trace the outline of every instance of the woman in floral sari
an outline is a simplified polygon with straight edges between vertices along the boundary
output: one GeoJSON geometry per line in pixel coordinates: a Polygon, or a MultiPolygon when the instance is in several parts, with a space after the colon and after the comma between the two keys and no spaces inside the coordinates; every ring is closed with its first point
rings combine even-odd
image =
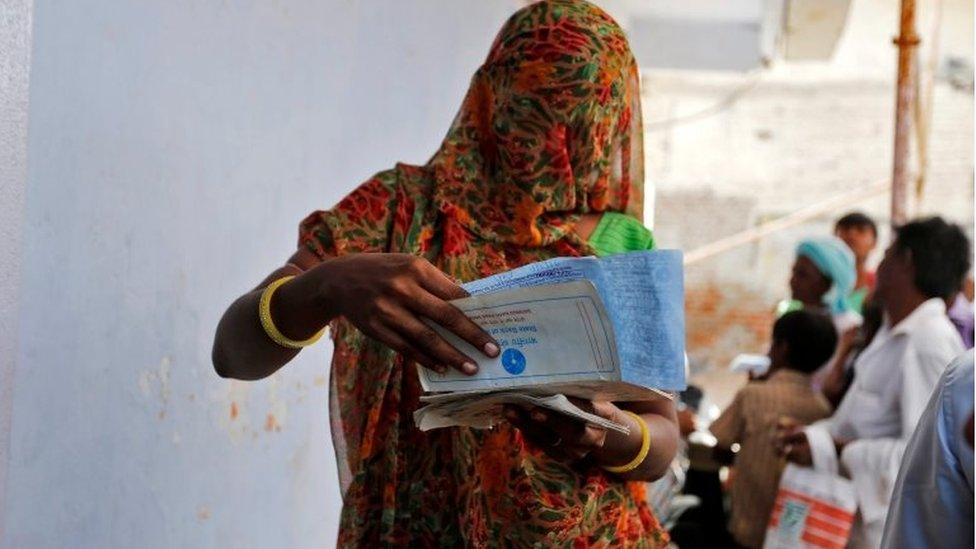
{"type": "Polygon", "coordinates": [[[221,376],[255,380],[273,374],[328,324],[335,344],[331,374],[331,416],[344,497],[338,544],[343,547],[406,544],[413,546],[662,546],[667,538],[645,503],[643,483],[661,475],[674,455],[678,436],[673,407],[669,401],[580,403],[600,415],[630,425],[631,436],[612,433],[540,410],[507,409],[509,422],[487,431],[457,428],[420,432],[411,420],[421,393],[415,366],[476,372],[475,361],[442,339],[419,319],[431,318],[492,358],[500,352],[494,340],[447,302],[466,294],[457,284],[551,257],[592,255],[606,249],[593,238],[617,233],[616,243],[640,240],[643,158],[638,72],[622,29],[603,11],[583,1],[550,0],[521,9],[504,25],[478,72],[441,147],[426,166],[399,165],[366,181],[331,210],[314,212],[301,223],[298,251],[256,289],[236,300],[221,320],[214,346],[214,365],[221,376]],[[647,455],[627,472],[611,473],[606,469],[636,460],[642,450],[647,455]],[[641,443],[645,431],[651,440],[649,452],[641,443]]]}

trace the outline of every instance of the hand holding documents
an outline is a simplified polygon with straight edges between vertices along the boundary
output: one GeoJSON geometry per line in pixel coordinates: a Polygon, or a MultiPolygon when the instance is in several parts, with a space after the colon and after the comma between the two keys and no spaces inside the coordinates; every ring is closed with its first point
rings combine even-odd
{"type": "Polygon", "coordinates": [[[516,269],[464,285],[472,297],[451,302],[496,338],[503,352],[496,358],[483,357],[466,343],[435,324],[431,325],[448,341],[471,356],[479,356],[479,372],[471,377],[452,370],[442,374],[423,368],[418,369],[423,390],[439,394],[421,397],[428,405],[415,413],[415,421],[422,430],[457,425],[486,428],[499,420],[502,403],[540,406],[610,429],[627,430],[575,407],[564,395],[594,400],[633,401],[667,397],[662,391],[677,391],[685,387],[683,276],[679,251],[646,251],[599,258],[557,258],[516,269]]]}

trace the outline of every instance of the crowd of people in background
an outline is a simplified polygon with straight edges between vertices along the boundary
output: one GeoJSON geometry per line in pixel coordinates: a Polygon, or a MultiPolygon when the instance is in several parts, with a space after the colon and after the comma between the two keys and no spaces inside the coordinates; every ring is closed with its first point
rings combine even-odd
{"type": "Polygon", "coordinates": [[[714,456],[731,456],[727,496],[728,508],[726,545],[762,548],[786,462],[849,479],[858,504],[850,535],[848,547],[923,546],[924,539],[955,540],[963,546],[973,545],[972,358],[973,336],[973,299],[969,240],[962,229],[937,217],[915,220],[897,228],[876,273],[868,268],[869,257],[879,242],[877,224],[863,213],[854,212],[837,219],[833,235],[807,238],[798,243],[790,280],[791,297],[778,305],[768,354],[769,370],[751,378],[709,428],[716,440],[714,456]]]}

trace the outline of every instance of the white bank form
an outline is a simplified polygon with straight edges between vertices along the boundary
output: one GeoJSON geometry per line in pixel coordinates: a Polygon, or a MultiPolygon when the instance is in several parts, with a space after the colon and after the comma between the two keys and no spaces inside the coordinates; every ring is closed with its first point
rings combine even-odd
{"type": "Polygon", "coordinates": [[[472,377],[453,370],[441,374],[425,368],[418,368],[426,405],[414,413],[415,422],[421,430],[459,425],[486,428],[500,421],[503,403],[541,406],[605,428],[626,431],[625,427],[586,412],[572,404],[567,395],[590,400],[632,401],[671,397],[670,392],[684,389],[685,383],[683,270],[680,252],[663,250],[614,255],[606,258],[557,258],[529,265],[463,285],[472,296],[451,302],[497,339],[502,352],[495,358],[488,358],[451,333],[432,323],[440,335],[478,361],[479,372],[472,377]]]}

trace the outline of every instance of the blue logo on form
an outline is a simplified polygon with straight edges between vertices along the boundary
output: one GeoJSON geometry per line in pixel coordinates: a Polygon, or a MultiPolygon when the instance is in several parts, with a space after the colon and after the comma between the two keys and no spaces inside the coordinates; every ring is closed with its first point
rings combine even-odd
{"type": "Polygon", "coordinates": [[[513,375],[521,374],[524,370],[526,365],[526,359],[522,352],[517,349],[509,348],[502,353],[501,360],[504,369],[509,373],[513,375]]]}

